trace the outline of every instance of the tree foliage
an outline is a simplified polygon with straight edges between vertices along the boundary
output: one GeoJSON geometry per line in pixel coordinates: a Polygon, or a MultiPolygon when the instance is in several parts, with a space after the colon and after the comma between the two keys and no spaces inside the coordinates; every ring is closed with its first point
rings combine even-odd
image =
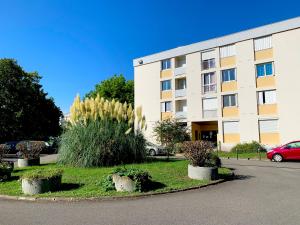
{"type": "Polygon", "coordinates": [[[26,72],[19,66],[15,60],[11,59],[0,59],[0,137],[0,141],[18,140],[27,139],[34,139],[38,140],[45,139],[50,136],[57,136],[60,130],[59,119],[62,114],[59,108],[55,104],[52,98],[47,97],[47,93],[44,92],[39,82],[41,78],[37,72],[30,73],[26,72]]]}
{"type": "Polygon", "coordinates": [[[177,120],[172,120],[168,119],[168,120],[157,121],[154,127],[154,136],[156,137],[157,141],[161,143],[166,149],[169,157],[170,153],[174,151],[175,147],[176,144],[179,143],[190,140],[190,135],[188,131],[188,127],[183,125],[182,123],[177,120]]]}
{"type": "Polygon", "coordinates": [[[104,98],[110,100],[114,99],[121,102],[122,103],[126,102],[132,104],[133,106],[134,102],[134,84],[133,80],[126,80],[124,76],[121,74],[119,75],[115,75],[112,77],[106,80],[101,81],[100,83],[96,85],[94,90],[90,91],[85,97],[90,97],[94,98],[98,95],[99,95],[104,98]]]}

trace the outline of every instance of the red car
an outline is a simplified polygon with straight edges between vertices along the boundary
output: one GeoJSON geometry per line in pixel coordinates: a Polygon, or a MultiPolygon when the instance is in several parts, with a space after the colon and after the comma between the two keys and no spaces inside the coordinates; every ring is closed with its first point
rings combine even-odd
{"type": "Polygon", "coordinates": [[[274,148],[267,152],[267,158],[274,161],[279,162],[283,161],[284,160],[300,160],[300,140],[298,141],[294,141],[286,144],[279,147],[274,148]]]}

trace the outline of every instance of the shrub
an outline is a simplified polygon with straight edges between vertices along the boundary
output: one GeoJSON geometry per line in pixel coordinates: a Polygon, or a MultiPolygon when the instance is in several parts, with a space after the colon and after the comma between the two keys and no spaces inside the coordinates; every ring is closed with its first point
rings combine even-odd
{"type": "Polygon", "coordinates": [[[0,181],[4,181],[10,178],[11,174],[12,170],[13,172],[13,167],[14,169],[13,163],[7,162],[0,162],[0,181]]]}
{"type": "Polygon", "coordinates": [[[0,144],[0,163],[2,161],[3,157],[7,152],[8,154],[9,149],[10,149],[9,145],[4,144],[0,144]]]}
{"type": "Polygon", "coordinates": [[[265,152],[266,150],[264,146],[263,146],[259,143],[255,141],[253,141],[249,143],[240,143],[234,146],[231,150],[231,152],[235,152],[235,154],[238,150],[238,153],[257,153],[258,151],[265,152]]]}
{"type": "Polygon", "coordinates": [[[116,168],[114,171],[103,180],[102,185],[105,191],[114,190],[115,190],[115,188],[112,177],[113,174],[116,174],[122,177],[122,176],[126,176],[128,177],[135,182],[135,191],[137,191],[141,192],[147,189],[150,182],[151,177],[149,173],[147,171],[139,170],[141,169],[132,168],[128,169],[124,168],[116,168]]]}
{"type": "Polygon", "coordinates": [[[156,137],[157,141],[161,143],[166,149],[167,153],[168,156],[175,151],[177,152],[178,150],[177,145],[182,142],[185,141],[189,141],[190,139],[190,134],[189,134],[187,126],[185,126],[180,122],[177,120],[173,120],[167,119],[169,120],[164,120],[156,122],[154,129],[154,136],[156,137]]]}
{"type": "Polygon", "coordinates": [[[34,159],[39,158],[40,154],[40,152],[46,148],[45,142],[41,141],[20,141],[16,146],[17,151],[20,151],[23,158],[30,159],[34,159]]]}
{"type": "Polygon", "coordinates": [[[50,169],[43,169],[31,170],[27,172],[26,172],[22,175],[21,179],[33,180],[38,179],[48,179],[52,178],[61,177],[63,173],[63,170],[61,169],[52,168],[50,169]]]}
{"type": "Polygon", "coordinates": [[[94,99],[86,99],[83,101],[77,96],[71,109],[71,122],[61,137],[61,142],[60,142],[58,163],[68,165],[82,167],[111,166],[125,163],[142,162],[146,157],[146,142],[141,130],[145,128],[145,117],[143,117],[141,108],[137,108],[136,116],[131,105],[123,104],[114,100],[110,101],[102,99],[98,96],[94,99]],[[134,132],[134,119],[136,123],[138,129],[134,132]]]}
{"type": "Polygon", "coordinates": [[[203,141],[186,141],[188,142],[183,142],[181,147],[185,157],[189,160],[192,166],[207,167],[221,166],[220,160],[213,152],[213,148],[214,148],[213,144],[211,142],[203,141]]]}

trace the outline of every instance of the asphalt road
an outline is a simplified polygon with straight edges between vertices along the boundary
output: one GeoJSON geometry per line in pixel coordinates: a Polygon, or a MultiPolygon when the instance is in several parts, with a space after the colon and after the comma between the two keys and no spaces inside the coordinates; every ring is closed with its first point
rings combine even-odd
{"type": "Polygon", "coordinates": [[[91,202],[92,201],[76,202],[31,202],[4,200],[0,200],[0,225],[6,225],[87,225],[92,224],[115,225],[150,225],[155,224],[166,225],[170,224],[175,225],[228,225],[295,225],[300,224],[300,162],[278,163],[238,160],[224,160],[225,166],[235,168],[234,173],[239,175],[239,179],[197,190],[189,191],[130,200],[119,200],[91,202]]]}

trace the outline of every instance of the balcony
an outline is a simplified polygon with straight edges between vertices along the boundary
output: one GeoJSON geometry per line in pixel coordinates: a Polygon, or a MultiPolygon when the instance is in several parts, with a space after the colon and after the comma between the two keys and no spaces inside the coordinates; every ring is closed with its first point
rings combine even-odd
{"type": "Polygon", "coordinates": [[[177,119],[186,119],[187,117],[187,112],[185,111],[179,111],[175,113],[176,120],[177,119]]]}
{"type": "Polygon", "coordinates": [[[216,93],[217,89],[217,85],[215,84],[206,84],[208,85],[204,85],[203,84],[202,89],[203,94],[212,93],[216,93]]]}
{"type": "Polygon", "coordinates": [[[217,116],[217,109],[213,110],[203,110],[203,118],[216,118],[217,116]]]}
{"type": "Polygon", "coordinates": [[[178,89],[176,90],[175,91],[175,98],[181,97],[185,97],[186,95],[186,89],[178,89]]]}
{"type": "Polygon", "coordinates": [[[174,69],[174,76],[177,76],[182,75],[186,73],[186,67],[184,66],[180,67],[178,67],[174,69]]]}

